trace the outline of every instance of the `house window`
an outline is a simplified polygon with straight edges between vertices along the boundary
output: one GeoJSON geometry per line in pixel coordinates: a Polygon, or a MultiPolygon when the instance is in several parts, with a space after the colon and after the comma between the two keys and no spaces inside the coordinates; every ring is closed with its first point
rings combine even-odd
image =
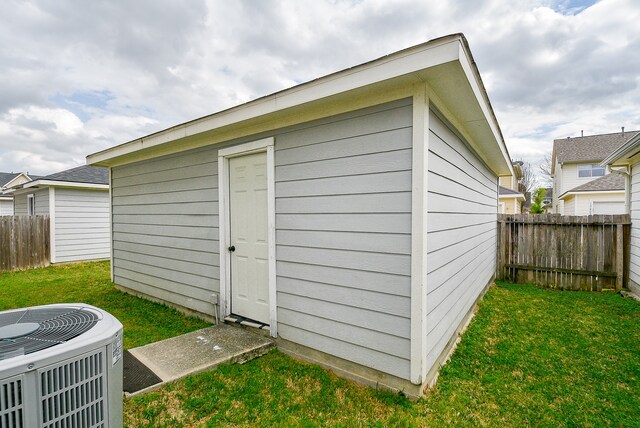
{"type": "Polygon", "coordinates": [[[600,177],[605,175],[605,167],[603,167],[598,164],[584,164],[582,165],[578,165],[578,176],[581,178],[600,177]]]}
{"type": "Polygon", "coordinates": [[[33,194],[28,194],[27,197],[28,205],[27,203],[28,209],[28,215],[30,216],[34,216],[35,214],[35,199],[33,194]]]}

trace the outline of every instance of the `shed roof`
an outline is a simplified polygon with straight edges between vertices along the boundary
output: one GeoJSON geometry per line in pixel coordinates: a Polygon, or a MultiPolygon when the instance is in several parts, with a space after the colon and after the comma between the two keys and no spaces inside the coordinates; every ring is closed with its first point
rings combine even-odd
{"type": "Polygon", "coordinates": [[[500,196],[507,195],[521,195],[523,194],[519,192],[502,186],[499,186],[499,194],[500,196]]]}
{"type": "Polygon", "coordinates": [[[594,135],[579,137],[572,137],[554,140],[554,152],[558,163],[585,162],[600,162],[628,140],[634,136],[640,133],[640,131],[628,131],[623,133],[622,132],[594,135]]]}
{"type": "Polygon", "coordinates": [[[3,191],[6,194],[18,194],[26,192],[29,189],[45,186],[77,187],[81,188],[100,189],[108,189],[109,183],[109,173],[107,168],[83,165],[81,166],[62,171],[45,176],[35,178],[30,181],[3,191]]]}
{"type": "Polygon", "coordinates": [[[406,97],[422,97],[416,91],[419,85],[429,84],[429,102],[451,114],[460,128],[466,133],[465,137],[486,164],[498,175],[508,175],[513,173],[508,152],[499,126],[465,37],[461,34],[452,34],[390,54],[372,61],[322,77],[231,108],[154,133],[87,156],[87,164],[103,166],[116,166],[254,135],[264,134],[277,129],[406,97]]]}
{"type": "Polygon", "coordinates": [[[78,167],[51,174],[46,176],[40,177],[39,180],[44,181],[56,181],[80,183],[100,184],[109,185],[109,174],[107,168],[84,165],[78,167]]]}
{"type": "Polygon", "coordinates": [[[499,198],[505,199],[510,198],[508,199],[514,198],[517,200],[524,200],[526,199],[524,194],[520,192],[501,186],[499,186],[499,198]]]}
{"type": "Polygon", "coordinates": [[[623,173],[616,171],[612,171],[611,173],[574,188],[566,192],[564,194],[579,192],[595,192],[606,191],[625,190],[625,176],[623,173]]]}

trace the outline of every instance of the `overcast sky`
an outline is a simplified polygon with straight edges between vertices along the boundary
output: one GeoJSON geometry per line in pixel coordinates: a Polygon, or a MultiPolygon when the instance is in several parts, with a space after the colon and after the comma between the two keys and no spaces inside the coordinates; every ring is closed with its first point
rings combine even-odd
{"type": "Polygon", "coordinates": [[[39,176],[83,164],[87,154],[331,73],[446,34],[463,32],[467,37],[513,159],[535,162],[551,150],[553,138],[612,132],[640,129],[640,0],[421,0],[391,1],[387,0],[189,1],[132,0],[122,1],[10,1],[3,2],[0,32],[0,171],[26,171],[39,176]]]}

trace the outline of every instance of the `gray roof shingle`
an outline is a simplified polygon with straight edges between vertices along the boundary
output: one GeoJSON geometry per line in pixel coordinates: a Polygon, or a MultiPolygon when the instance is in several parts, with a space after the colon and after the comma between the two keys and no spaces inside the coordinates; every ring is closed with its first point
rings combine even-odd
{"type": "Polygon", "coordinates": [[[569,190],[567,193],[572,192],[579,192],[602,191],[625,190],[625,178],[624,174],[613,170],[611,173],[569,190]]]}
{"type": "Polygon", "coordinates": [[[499,186],[499,195],[504,195],[502,196],[511,195],[515,196],[518,195],[522,195],[522,193],[508,188],[502,187],[504,186],[499,186]]]}
{"type": "Polygon", "coordinates": [[[2,187],[19,175],[21,173],[10,173],[0,172],[0,187],[2,187]]]}
{"type": "Polygon", "coordinates": [[[599,162],[604,159],[616,149],[640,132],[640,131],[625,131],[624,134],[622,132],[561,139],[554,140],[554,149],[557,161],[560,163],[573,162],[585,162],[590,161],[595,162],[599,162]]]}
{"type": "Polygon", "coordinates": [[[45,180],[71,182],[98,184],[109,185],[108,170],[107,168],[85,165],[41,177],[38,179],[45,180]]]}

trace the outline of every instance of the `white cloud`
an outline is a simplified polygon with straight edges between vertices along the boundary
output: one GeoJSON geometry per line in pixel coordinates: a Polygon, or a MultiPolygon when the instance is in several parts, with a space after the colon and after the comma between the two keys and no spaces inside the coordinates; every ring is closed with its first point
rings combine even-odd
{"type": "Polygon", "coordinates": [[[536,160],[551,149],[552,139],[573,135],[616,131],[621,126],[640,129],[640,34],[635,27],[640,18],[640,4],[633,0],[603,0],[582,11],[569,1],[535,0],[508,2],[501,0],[446,0],[431,2],[416,0],[234,1],[210,0],[204,1],[64,2],[17,2],[3,10],[3,24],[0,28],[0,152],[0,170],[24,170],[45,174],[84,162],[84,155],[160,130],[383,55],[448,33],[466,33],[513,158],[536,160]]]}

